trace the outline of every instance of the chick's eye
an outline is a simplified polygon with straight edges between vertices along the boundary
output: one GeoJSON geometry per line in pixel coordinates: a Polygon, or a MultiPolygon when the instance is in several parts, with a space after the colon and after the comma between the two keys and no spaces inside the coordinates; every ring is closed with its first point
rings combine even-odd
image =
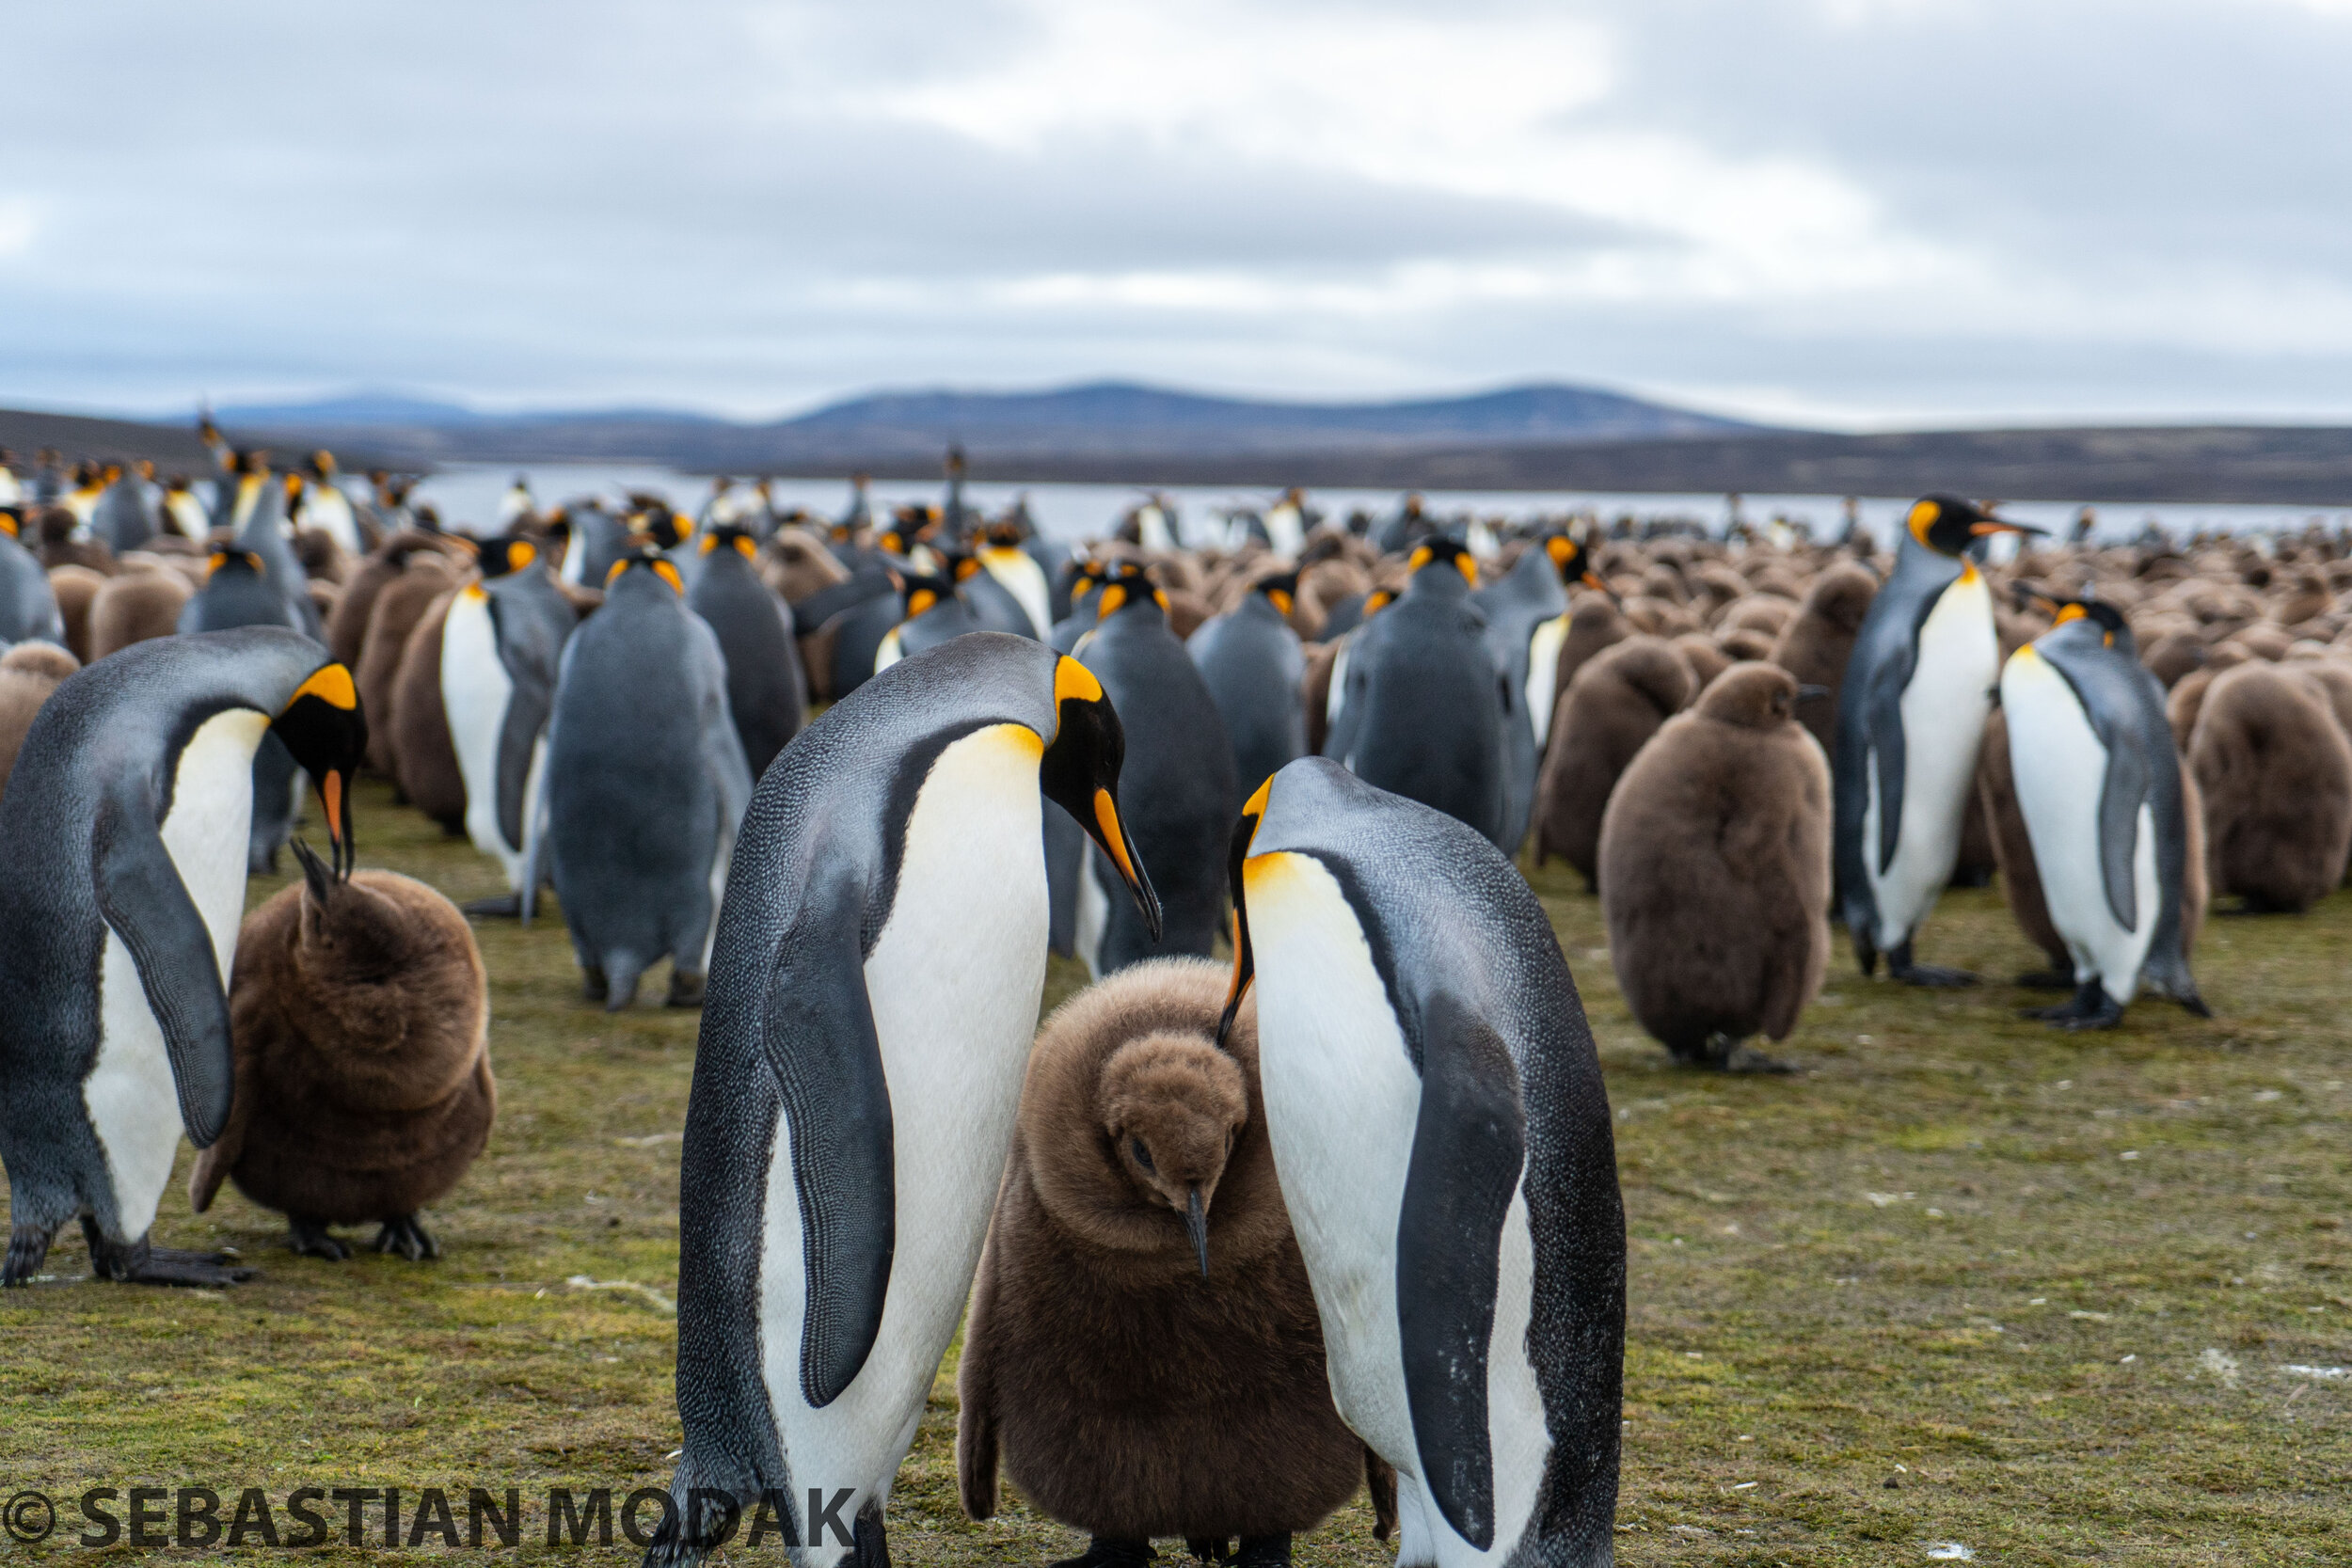
{"type": "Polygon", "coordinates": [[[1153,1172],[1154,1166],[1151,1155],[1143,1141],[1135,1137],[1131,1142],[1131,1151],[1135,1160],[1141,1168],[1147,1172],[1153,1172]]]}

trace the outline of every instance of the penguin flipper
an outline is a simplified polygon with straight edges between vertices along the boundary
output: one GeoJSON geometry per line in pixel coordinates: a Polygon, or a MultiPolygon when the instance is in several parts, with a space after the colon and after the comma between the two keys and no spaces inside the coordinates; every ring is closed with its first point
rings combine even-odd
{"type": "Polygon", "coordinates": [[[1439,991],[1424,1009],[1421,1101],[1397,1230],[1397,1309],[1406,1391],[1422,1475],[1433,1500],[1456,1533],[1482,1551],[1493,1545],[1496,1527],[1487,1389],[1489,1341],[1493,1333],[1502,1228],[1525,1165],[1525,1122],[1518,1072],[1502,1039],[1473,1008],[1439,991]]]}
{"type": "Polygon", "coordinates": [[[788,1122],[794,1187],[802,1212],[807,1300],[800,1350],[801,1392],[812,1408],[822,1408],[842,1393],[861,1370],[879,1333],[895,1247],[894,1123],[879,1037],[865,983],[859,916],[851,899],[809,898],[781,942],[762,1006],[761,1043],[788,1122]]]}
{"type": "Polygon", "coordinates": [[[977,1521],[992,1518],[997,1509],[999,1457],[998,1424],[993,1403],[992,1344],[989,1321],[993,1309],[994,1238],[993,1232],[984,1246],[972,1291],[958,1376],[959,1415],[955,1451],[961,1506],[968,1517],[977,1521]]]}
{"type": "Polygon", "coordinates": [[[185,1131],[195,1148],[205,1150],[219,1138],[230,1117],[233,1097],[233,1064],[228,1003],[210,932],[162,841],[158,825],[145,813],[111,797],[100,809],[93,837],[95,895],[102,915],[131,954],[150,1009],[161,1026],[185,1131]]]}

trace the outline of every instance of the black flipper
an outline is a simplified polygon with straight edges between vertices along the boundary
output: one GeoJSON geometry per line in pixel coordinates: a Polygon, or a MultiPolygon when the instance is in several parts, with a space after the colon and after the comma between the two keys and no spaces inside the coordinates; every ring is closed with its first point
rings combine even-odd
{"type": "MultiPolygon", "coordinates": [[[[526,827],[526,791],[536,744],[551,715],[553,691],[537,671],[507,662],[511,689],[499,740],[496,782],[499,831],[504,843],[518,850],[524,847],[526,827]]],[[[496,598],[489,601],[489,611],[501,660],[506,660],[506,632],[496,598]]]]}
{"type": "Polygon", "coordinates": [[[2118,745],[2110,724],[2102,724],[2094,712],[2090,720],[2108,752],[2099,807],[2100,857],[2106,895],[2112,913],[2123,930],[2137,931],[2136,866],[2141,806],[2148,797],[2150,779],[2146,761],[2135,745],[2118,745]]]}
{"type": "Polygon", "coordinates": [[[879,1332],[895,1245],[894,1123],[876,1028],[865,985],[859,911],[846,900],[843,908],[803,907],[771,973],[762,1016],[762,1043],[789,1127],[794,1182],[803,1216],[803,1251],[808,1294],[800,1357],[803,1396],[818,1409],[836,1399],[862,1369],[879,1332]]]}
{"type": "Polygon", "coordinates": [[[1487,1395],[1488,1343],[1493,1331],[1502,1227],[1524,1165],[1525,1132],[1517,1071],[1503,1041],[1477,1013],[1439,992],[1423,1014],[1422,1095],[1398,1228],[1398,1317],[1406,1396],[1424,1479],[1435,1503],[1456,1533],[1482,1550],[1491,1547],[1497,1532],[1487,1395]]]}
{"type": "Polygon", "coordinates": [[[93,879],[100,912],[132,956],[150,1008],[161,1025],[187,1136],[198,1149],[208,1148],[221,1133],[230,1117],[234,1080],[228,1003],[210,932],[163,844],[158,827],[146,814],[111,797],[101,806],[92,837],[93,879]]]}

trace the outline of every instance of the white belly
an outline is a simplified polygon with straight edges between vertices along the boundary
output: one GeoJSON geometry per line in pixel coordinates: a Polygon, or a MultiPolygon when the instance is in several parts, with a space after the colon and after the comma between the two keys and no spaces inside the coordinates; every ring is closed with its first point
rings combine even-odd
{"type": "Polygon", "coordinates": [[[516,884],[521,873],[522,845],[508,845],[501,829],[499,777],[500,741],[514,686],[500,658],[490,607],[479,587],[469,587],[451,600],[441,644],[440,681],[445,714],[467,797],[466,825],[470,840],[479,850],[499,860],[511,886],[516,884]]]}
{"type": "Polygon", "coordinates": [[[311,491],[302,517],[305,525],[326,531],[344,551],[357,555],[363,550],[355,515],[348,500],[340,490],[330,485],[323,484],[311,491]]]}
{"type": "Polygon", "coordinates": [[[1050,590],[1041,567],[1024,551],[1010,548],[993,548],[982,552],[981,561],[990,574],[1014,596],[1029,618],[1038,637],[1043,638],[1052,628],[1050,590]]]}
{"type": "Polygon", "coordinates": [[[898,628],[894,627],[884,635],[878,645],[874,660],[873,673],[878,674],[899,660],[903,656],[901,641],[898,628]]]}
{"type": "Polygon", "coordinates": [[[1359,924],[1330,872],[1305,854],[1269,854],[1248,863],[1247,890],[1257,977],[1262,1086],[1276,1164],[1322,1319],[1333,1402],[1348,1427],[1399,1471],[1400,1563],[1467,1564],[1502,1561],[1533,1512],[1550,1446],[1525,1338],[1532,1303],[1533,1248],[1523,1196],[1515,1195],[1503,1228],[1487,1384],[1497,1530],[1493,1547],[1483,1553],[1454,1532],[1427,1496],[1406,1389],[1396,1296],[1397,1235],[1422,1090],[1359,924]]]}
{"type": "Polygon", "coordinates": [[[1530,663],[1526,684],[1527,713],[1533,725],[1537,754],[1539,759],[1548,742],[1549,731],[1556,703],[1559,655],[1570,626],[1573,614],[1566,612],[1541,623],[1530,638],[1530,663]]]}
{"type": "Polygon", "coordinates": [[[2053,926],[2068,944],[2079,981],[2096,977],[2115,1001],[2127,1004],[2135,993],[2161,909],[2153,812],[2146,802],[2140,807],[2134,851],[2135,927],[2120,925],[2106,898],[2098,809],[2107,766],[2107,755],[2066,679],[2028,646],[2012,657],[2005,668],[2000,689],[2010,735],[2016,793],[2053,926]]]}
{"type": "Polygon", "coordinates": [[[1276,506],[1263,515],[1263,520],[1266,530],[1269,546],[1276,554],[1295,558],[1303,546],[1303,518],[1298,509],[1284,502],[1276,506]]]}
{"type": "MultiPolygon", "coordinates": [[[[762,1260],[764,1378],[800,1502],[812,1486],[859,1490],[842,1516],[852,1517],[869,1497],[882,1497],[913,1437],[941,1358],[961,1318],[1008,1151],[1043,983],[1048,913],[1037,770],[1042,744],[1025,726],[997,725],[953,743],[936,761],[911,816],[894,910],[864,970],[892,1101],[897,1238],[880,1331],[864,1368],[831,1405],[813,1410],[802,1397],[799,1360],[805,1309],[802,1218],[791,1173],[788,1124],[780,1117],[767,1177],[767,1235],[762,1260]]],[[[845,1549],[831,1545],[805,1560],[819,1566],[838,1562],[845,1549]]]]}
{"type": "Polygon", "coordinates": [[[1905,779],[1896,856],[1883,872],[1879,863],[1881,804],[1875,750],[1871,754],[1869,793],[1865,823],[1865,868],[1878,911],[1877,944],[1883,950],[1898,946],[1924,918],[1947,882],[1956,862],[1963,824],[1999,664],[1989,594],[1980,575],[1971,571],[1947,589],[1920,629],[1915,672],[1899,701],[1905,741],[1905,779]]]}
{"type": "MultiPolygon", "coordinates": [[[[161,1027],[151,1010],[133,958],[119,936],[108,930],[102,954],[99,1005],[101,1036],[95,1063],[83,1086],[86,1108],[107,1165],[122,1234],[117,1240],[134,1241],[151,1227],[183,1131],[178,1100],[161,1027]]],[[[163,842],[208,931],[224,987],[231,969],[243,908],[250,832],[252,761],[269,721],[252,709],[230,709],[209,720],[192,736],[178,761],[170,810],[160,826],[163,842]]]]}

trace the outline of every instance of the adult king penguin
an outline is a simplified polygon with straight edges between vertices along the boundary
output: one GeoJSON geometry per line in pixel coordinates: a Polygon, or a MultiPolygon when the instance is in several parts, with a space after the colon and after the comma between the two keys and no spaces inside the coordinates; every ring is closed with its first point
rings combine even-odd
{"type": "Polygon", "coordinates": [[[1976,540],[1999,532],[2039,534],[2043,531],[2000,519],[1962,499],[1940,495],[1924,498],[1910,508],[1893,573],[1872,600],[1855,640],[1841,690],[1834,767],[1836,884],[1841,913],[1866,975],[1884,952],[1893,977],[1917,986],[1972,984],[1973,974],[1914,962],[1913,936],[1951,878],[2000,660],[1990,591],[1965,552],[1976,540]]]}
{"type": "MultiPolygon", "coordinates": [[[[879,673],[807,727],[769,768],[744,818],[717,936],[683,1148],[677,1393],[685,1441],[672,1493],[715,1488],[746,1503],[767,1496],[811,1565],[886,1563],[882,1507],[966,1302],[1012,1132],[1044,977],[1047,915],[1041,794],[1073,815],[1117,865],[1149,921],[1158,911],[1117,804],[1124,734],[1100,683],[1081,665],[1031,640],[982,632],[911,656],[879,673]]],[[[709,1544],[691,1507],[647,1558],[653,1563],[694,1561],[709,1544]]]]}
{"type": "Polygon", "coordinates": [[[1609,1105],[1581,1003],[1550,926],[1526,882],[1485,837],[1447,815],[1375,788],[1325,759],[1304,758],[1280,770],[1246,806],[1232,845],[1237,963],[1225,1029],[1255,978],[1263,1102],[1279,1176],[1322,1317],[1332,1392],[1343,1419],[1396,1471],[1401,1564],[1540,1563],[1551,1568],[1610,1562],[1618,1476],[1626,1249],[1609,1105]]]}
{"type": "Polygon", "coordinates": [[[1241,792],[1253,792],[1258,784],[1305,751],[1305,717],[1300,695],[1306,662],[1300,640],[1288,622],[1298,588],[1296,572],[1260,578],[1233,610],[1204,622],[1186,641],[1186,647],[1209,689],[1232,740],[1241,792]]]}
{"type": "Polygon", "coordinates": [[[1534,801],[1537,779],[1552,715],[1560,651],[1573,620],[1565,588],[1574,585],[1606,591],[1581,545],[1565,533],[1552,533],[1532,543],[1507,575],[1489,587],[1473,590],[1471,599],[1486,617],[1487,647],[1503,677],[1505,778],[1505,800],[1502,845],[1509,854],[1524,839],[1534,801]]]}
{"type": "Polygon", "coordinates": [[[482,900],[467,909],[471,914],[518,914],[529,829],[540,795],[547,727],[552,711],[562,652],[578,618],[528,539],[499,538],[482,544],[477,558],[481,579],[465,585],[450,601],[440,643],[438,675],[443,707],[466,793],[465,829],[476,848],[499,861],[512,891],[506,897],[482,900]]]}
{"type": "Polygon", "coordinates": [[[2137,657],[2134,637],[2118,608],[2098,601],[2059,600],[2053,628],[2010,656],[1999,683],[2014,786],[2051,922],[2072,955],[2077,991],[2072,1002],[2029,1015],[2072,1028],[2113,1027],[2142,983],[2200,1016],[2209,1016],[2187,965],[2183,896],[2189,853],[2182,764],[2166,714],[2166,693],[2137,657]]]}
{"type": "Polygon", "coordinates": [[[350,781],[364,753],[364,729],[351,675],[316,643],[291,629],[252,627],[153,641],[130,647],[62,682],[37,717],[10,776],[0,818],[0,948],[10,955],[0,974],[0,1155],[10,1181],[12,1230],[1,1282],[23,1285],[39,1270],[56,1228],[79,1216],[98,1276],[137,1282],[214,1287],[244,1276],[212,1255],[153,1249],[147,1239],[183,1128],[199,1149],[218,1137],[230,1109],[232,1069],[226,989],[243,912],[255,752],[265,736],[277,736],[318,787],[339,872],[351,861],[350,781]]]}

